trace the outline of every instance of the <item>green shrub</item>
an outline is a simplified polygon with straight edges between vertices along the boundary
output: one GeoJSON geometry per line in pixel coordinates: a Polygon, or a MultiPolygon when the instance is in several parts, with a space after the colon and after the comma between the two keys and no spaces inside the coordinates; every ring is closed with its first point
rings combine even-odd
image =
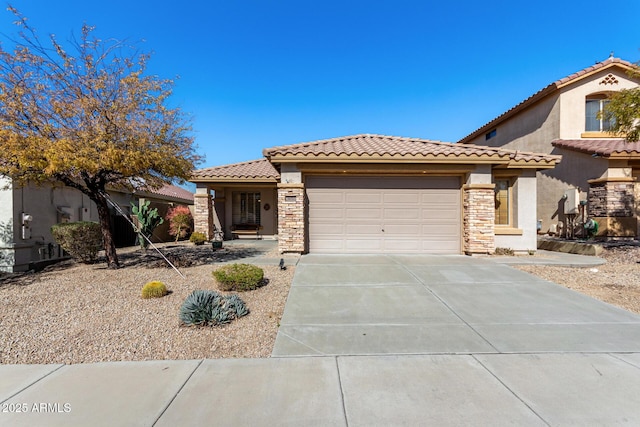
{"type": "Polygon", "coordinates": [[[85,263],[91,263],[96,261],[98,252],[103,248],[102,231],[99,223],[93,222],[71,222],[57,224],[51,227],[51,232],[55,241],[68,253],[75,259],[85,263]]]}
{"type": "Polygon", "coordinates": [[[264,274],[263,270],[256,266],[248,264],[229,264],[221,267],[213,272],[213,275],[217,282],[220,289],[224,291],[247,291],[256,289],[263,284],[264,274]]]}
{"type": "Polygon", "coordinates": [[[168,291],[165,284],[159,281],[152,281],[145,284],[142,289],[141,294],[142,298],[159,298],[164,296],[168,294],[168,291]]]}
{"type": "Polygon", "coordinates": [[[214,326],[228,323],[235,319],[247,315],[249,312],[244,302],[236,295],[224,296],[212,290],[195,290],[187,297],[180,308],[179,317],[182,322],[186,325],[209,325],[214,326]]]}
{"type": "Polygon", "coordinates": [[[189,238],[190,242],[191,242],[197,245],[202,245],[207,239],[206,235],[204,233],[198,232],[193,232],[189,238]]]}

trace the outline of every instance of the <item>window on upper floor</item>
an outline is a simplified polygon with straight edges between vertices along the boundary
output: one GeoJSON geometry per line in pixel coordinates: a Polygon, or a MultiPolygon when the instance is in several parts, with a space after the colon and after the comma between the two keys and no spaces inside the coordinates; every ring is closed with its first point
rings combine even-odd
{"type": "Polygon", "coordinates": [[[607,119],[604,115],[604,111],[609,101],[606,96],[602,95],[592,96],[586,98],[586,115],[585,132],[606,132],[610,130],[613,123],[613,119],[607,119]]]}

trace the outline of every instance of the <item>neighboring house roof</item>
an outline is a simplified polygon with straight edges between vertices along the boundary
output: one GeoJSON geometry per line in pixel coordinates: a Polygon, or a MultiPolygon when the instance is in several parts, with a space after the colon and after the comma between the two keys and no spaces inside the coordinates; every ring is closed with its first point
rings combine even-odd
{"type": "Polygon", "coordinates": [[[192,173],[191,181],[195,182],[202,181],[210,181],[212,177],[217,181],[235,181],[242,179],[264,182],[278,182],[280,175],[274,166],[266,159],[260,159],[251,161],[201,169],[197,170],[192,173]]]}
{"type": "Polygon", "coordinates": [[[467,143],[490,130],[496,126],[501,122],[509,118],[550,94],[568,85],[576,82],[611,67],[620,67],[628,71],[639,68],[637,66],[627,61],[617,58],[610,57],[604,61],[598,63],[554,82],[550,84],[515,106],[463,138],[457,142],[463,143],[467,143]]]}
{"type": "Polygon", "coordinates": [[[552,167],[561,160],[559,156],[510,150],[500,148],[458,144],[412,138],[365,134],[356,135],[291,145],[274,147],[263,150],[263,154],[272,162],[293,161],[299,162],[348,161],[358,161],[373,162],[377,161],[392,162],[398,161],[446,163],[480,163],[513,164],[517,163],[519,167],[552,167]]]}
{"type": "Polygon", "coordinates": [[[174,202],[181,202],[187,204],[194,204],[194,194],[186,189],[173,185],[167,184],[158,189],[137,189],[135,192],[136,195],[142,196],[146,195],[151,198],[161,199],[174,202]]]}
{"type": "Polygon", "coordinates": [[[556,147],[598,156],[610,158],[640,159],[640,142],[627,142],[623,139],[581,139],[565,140],[559,139],[552,141],[552,145],[556,147]]]}

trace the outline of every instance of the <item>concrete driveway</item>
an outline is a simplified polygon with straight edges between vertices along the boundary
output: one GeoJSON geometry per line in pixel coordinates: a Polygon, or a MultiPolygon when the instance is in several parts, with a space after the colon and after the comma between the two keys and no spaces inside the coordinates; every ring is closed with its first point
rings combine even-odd
{"type": "Polygon", "coordinates": [[[640,352],[640,316],[601,302],[486,258],[451,256],[372,255],[368,256],[308,255],[300,259],[273,353],[277,357],[301,356],[409,354],[469,354],[579,352],[640,352]]]}
{"type": "MultiPolygon", "coordinates": [[[[272,358],[127,362],[66,365],[0,365],[0,426],[98,426],[129,425],[152,426],[397,426],[541,426],[640,425],[640,317],[508,267],[497,256],[486,259],[453,256],[330,256],[308,255],[300,258],[272,358]]],[[[569,264],[593,262],[591,257],[576,257],[569,264]]]]}

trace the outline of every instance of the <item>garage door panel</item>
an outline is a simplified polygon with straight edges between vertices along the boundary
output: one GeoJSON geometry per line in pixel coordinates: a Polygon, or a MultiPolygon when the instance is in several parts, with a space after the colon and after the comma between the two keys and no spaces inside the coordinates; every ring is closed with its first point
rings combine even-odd
{"type": "Polygon", "coordinates": [[[347,224],[346,230],[349,235],[362,236],[369,236],[373,235],[378,234],[380,230],[380,226],[377,224],[357,224],[353,225],[347,224]]]}
{"type": "Polygon", "coordinates": [[[422,219],[427,220],[435,221],[445,223],[449,222],[459,224],[460,220],[460,216],[459,209],[443,208],[439,209],[435,208],[422,209],[422,219]]]}
{"type": "Polygon", "coordinates": [[[347,204],[379,204],[383,202],[382,195],[376,192],[359,192],[355,193],[346,193],[344,197],[347,204]]]}
{"type": "Polygon", "coordinates": [[[384,237],[388,238],[399,235],[414,237],[420,234],[420,226],[415,224],[388,224],[384,226],[384,237]]]}
{"type": "Polygon", "coordinates": [[[326,191],[320,191],[314,196],[315,202],[321,204],[323,203],[335,205],[340,205],[344,203],[344,193],[329,192],[325,190],[326,191]]]}
{"type": "Polygon", "coordinates": [[[336,235],[340,236],[344,235],[346,229],[346,225],[341,223],[314,223],[309,225],[309,231],[310,235],[336,235]]]}
{"type": "Polygon", "coordinates": [[[309,205],[309,240],[311,252],[322,252],[371,253],[382,252],[405,253],[460,253],[461,230],[460,179],[456,177],[344,177],[339,178],[317,177],[307,177],[306,182],[309,205]]]}
{"type": "Polygon", "coordinates": [[[335,207],[321,208],[316,207],[314,210],[314,215],[316,220],[326,222],[340,222],[343,218],[345,212],[341,209],[336,209],[335,207]]]}
{"type": "Polygon", "coordinates": [[[345,214],[347,220],[362,219],[382,219],[382,212],[378,209],[379,210],[368,208],[348,208],[344,211],[346,211],[346,216],[345,214]]]}
{"type": "Polygon", "coordinates": [[[401,208],[403,209],[395,208],[384,208],[383,213],[384,220],[385,224],[391,220],[414,220],[414,222],[420,219],[421,212],[419,208],[413,207],[401,208]]]}
{"type": "Polygon", "coordinates": [[[422,204],[437,205],[442,205],[451,204],[458,205],[460,197],[457,191],[453,192],[442,191],[438,192],[424,192],[421,194],[420,201],[422,204]]]}
{"type": "Polygon", "coordinates": [[[423,224],[420,228],[420,234],[424,235],[439,236],[451,236],[459,231],[459,224],[423,224]]]}
{"type": "Polygon", "coordinates": [[[399,189],[397,193],[391,192],[385,192],[383,199],[385,204],[400,204],[419,205],[421,197],[419,192],[415,191],[409,192],[404,192],[399,189]]]}

